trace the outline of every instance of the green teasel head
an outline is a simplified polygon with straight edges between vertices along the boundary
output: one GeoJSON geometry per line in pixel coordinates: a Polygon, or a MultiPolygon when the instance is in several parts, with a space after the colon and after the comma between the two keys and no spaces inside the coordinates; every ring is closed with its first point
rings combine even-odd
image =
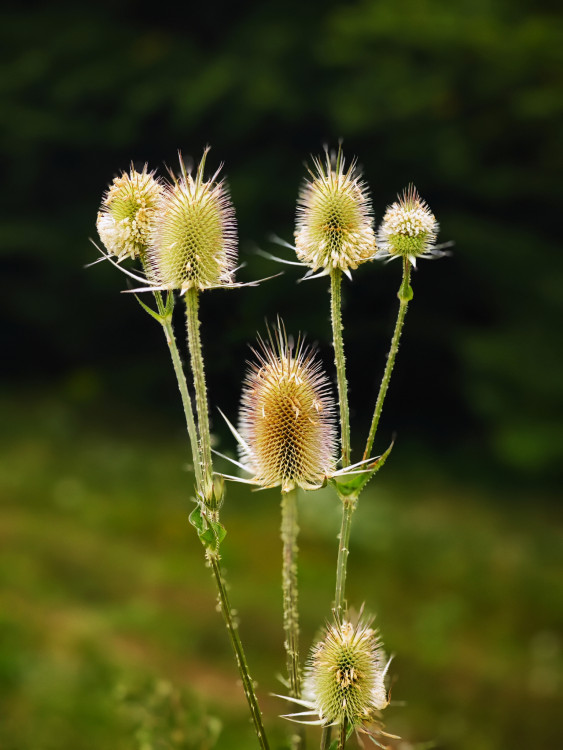
{"type": "Polygon", "coordinates": [[[153,172],[148,172],[146,163],[142,172],[137,172],[132,165],[129,172],[124,172],[115,178],[103,198],[97,219],[97,228],[100,238],[108,253],[120,259],[128,257],[144,261],[158,214],[164,186],[155,178],[153,172]]]}
{"type": "Polygon", "coordinates": [[[388,207],[378,231],[378,242],[382,255],[395,256],[403,256],[415,263],[417,258],[431,255],[436,242],[439,226],[438,222],[425,201],[420,196],[415,186],[410,184],[396,202],[388,207]]]}
{"type": "Polygon", "coordinates": [[[313,648],[306,667],[303,689],[303,699],[313,705],[315,711],[325,724],[347,724],[354,727],[366,727],[377,721],[378,713],[390,703],[384,682],[388,664],[377,631],[371,627],[372,619],[361,616],[357,622],[346,620],[328,625],[322,639],[313,648]]]}
{"type": "Polygon", "coordinates": [[[357,163],[354,159],[347,168],[341,148],[336,153],[326,150],[324,158],[313,158],[313,168],[309,170],[310,178],[304,181],[298,198],[295,235],[295,247],[298,258],[314,270],[323,269],[328,270],[338,268],[346,272],[373,258],[376,251],[376,242],[373,224],[373,211],[368,187],[361,177],[357,163]]]}
{"type": "Polygon", "coordinates": [[[251,364],[243,386],[239,424],[239,431],[245,445],[241,456],[253,473],[255,482],[264,487],[281,485],[282,491],[289,491],[298,486],[308,490],[320,486],[335,468],[337,441],[335,423],[335,409],[329,381],[313,351],[299,342],[294,348],[281,323],[267,344],[259,338],[259,346],[255,351],[256,361],[251,364]]]}
{"type": "Polygon", "coordinates": [[[155,285],[170,289],[185,291],[191,288],[201,290],[230,284],[233,278],[237,256],[237,229],[234,209],[224,180],[218,180],[219,168],[211,178],[204,180],[204,169],[209,148],[206,148],[194,175],[187,169],[180,154],[180,174],[173,177],[172,182],[165,187],[159,218],[153,231],[148,256],[151,278],[155,285]]]}

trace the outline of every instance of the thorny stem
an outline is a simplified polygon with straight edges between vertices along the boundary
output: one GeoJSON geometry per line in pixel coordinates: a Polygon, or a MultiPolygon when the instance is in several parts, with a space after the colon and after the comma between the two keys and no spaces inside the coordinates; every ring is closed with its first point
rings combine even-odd
{"type": "MultiPolygon", "coordinates": [[[[283,545],[282,567],[283,614],[284,624],[286,657],[291,697],[300,698],[301,682],[299,651],[298,575],[298,567],[297,560],[298,552],[297,539],[299,530],[297,512],[297,488],[286,492],[282,492],[281,501],[282,520],[281,525],[281,537],[283,545]]],[[[293,750],[303,747],[302,739],[297,733],[292,736],[291,744],[293,750]]]]}
{"type": "Polygon", "coordinates": [[[346,610],[346,602],[345,593],[347,566],[352,518],[356,505],[356,501],[349,497],[341,498],[342,502],[342,516],[341,527],[339,535],[339,545],[337,563],[336,583],[335,602],[334,609],[336,620],[340,621],[346,610]]]}
{"type": "Polygon", "coordinates": [[[329,750],[330,746],[331,737],[332,731],[331,733],[332,728],[330,725],[324,727],[322,732],[320,750],[329,750]]]}
{"type": "Polygon", "coordinates": [[[188,433],[191,446],[192,456],[197,488],[202,491],[202,479],[201,464],[198,451],[198,440],[191,399],[188,390],[184,371],[175,338],[172,325],[172,314],[166,312],[160,294],[156,297],[159,310],[161,317],[161,323],[166,339],[172,360],[176,377],[182,400],[188,433]]]}
{"type": "Polygon", "coordinates": [[[344,718],[340,727],[338,746],[338,750],[344,750],[346,744],[347,726],[347,722],[344,718]]]}
{"type": "Polygon", "coordinates": [[[214,576],[218,591],[218,600],[235,655],[241,678],[245,695],[249,706],[254,726],[261,750],[269,750],[269,746],[262,721],[262,716],[258,703],[252,679],[250,675],[243,647],[238,632],[238,624],[234,618],[228,596],[224,578],[222,573],[218,555],[208,551],[207,556],[214,576]]]}
{"type": "Polygon", "coordinates": [[[342,271],[338,268],[333,268],[330,273],[331,283],[331,316],[335,361],[340,409],[342,460],[342,467],[350,465],[350,437],[349,414],[347,385],[343,339],[342,334],[341,291],[342,271]]]}
{"type": "Polygon", "coordinates": [[[206,385],[200,335],[199,331],[200,325],[198,314],[199,308],[198,290],[190,287],[185,294],[186,302],[186,316],[188,347],[189,347],[196,399],[201,455],[203,470],[202,483],[205,502],[211,502],[213,490],[211,446],[206,385]]]}
{"type": "Polygon", "coordinates": [[[399,305],[398,315],[385,368],[378,395],[368,438],[363,458],[365,459],[370,456],[375,436],[392,373],[401,335],[402,330],[409,302],[412,298],[413,294],[410,285],[410,273],[411,265],[408,258],[404,258],[403,265],[403,276],[400,288],[398,293],[399,305]]]}

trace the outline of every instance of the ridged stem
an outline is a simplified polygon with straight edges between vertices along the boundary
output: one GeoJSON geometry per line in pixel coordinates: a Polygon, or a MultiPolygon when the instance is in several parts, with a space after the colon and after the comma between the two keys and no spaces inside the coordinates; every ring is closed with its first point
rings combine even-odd
{"type": "Polygon", "coordinates": [[[269,750],[269,745],[262,721],[262,716],[256,696],[252,679],[250,675],[244,651],[238,631],[238,624],[234,618],[219,560],[218,555],[213,553],[208,553],[208,557],[218,590],[218,601],[232,645],[241,677],[243,688],[250,710],[252,719],[261,750],[269,750]]]}
{"type": "Polygon", "coordinates": [[[403,276],[400,288],[397,295],[399,300],[399,307],[397,319],[383,376],[380,386],[375,408],[363,458],[365,459],[369,458],[372,448],[393,369],[409,301],[412,299],[413,294],[410,285],[410,273],[411,265],[409,260],[406,257],[403,262],[403,276]]]}
{"type": "Polygon", "coordinates": [[[322,732],[320,750],[329,750],[330,746],[332,731],[332,726],[324,726],[322,732]]]}
{"type": "Polygon", "coordinates": [[[213,472],[206,383],[200,335],[199,306],[199,290],[195,288],[189,288],[185,294],[186,304],[186,320],[188,345],[195,390],[202,465],[202,483],[205,502],[211,502],[213,493],[213,472]]]}
{"type": "MultiPolygon", "coordinates": [[[[297,505],[297,489],[281,493],[281,536],[283,548],[282,557],[283,620],[284,624],[286,658],[291,697],[299,698],[301,691],[301,680],[299,650],[298,574],[298,550],[297,539],[299,531],[297,505]]],[[[303,747],[301,738],[297,733],[292,736],[291,745],[293,750],[303,747]]]]}
{"type": "Polygon", "coordinates": [[[338,268],[333,268],[330,273],[331,285],[331,317],[336,371],[340,410],[342,459],[342,467],[350,465],[350,436],[348,394],[343,339],[342,334],[341,291],[342,271],[338,268]]]}
{"type": "Polygon", "coordinates": [[[345,591],[347,570],[347,566],[352,518],[356,505],[356,501],[350,498],[341,498],[342,502],[342,514],[341,527],[339,535],[339,545],[337,563],[335,600],[334,610],[337,621],[341,621],[342,617],[346,610],[346,602],[345,591]]]}

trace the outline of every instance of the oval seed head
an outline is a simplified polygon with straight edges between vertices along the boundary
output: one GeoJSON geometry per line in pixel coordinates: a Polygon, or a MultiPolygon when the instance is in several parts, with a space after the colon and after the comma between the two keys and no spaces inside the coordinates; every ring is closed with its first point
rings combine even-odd
{"type": "Polygon", "coordinates": [[[340,149],[337,154],[326,152],[325,163],[319,158],[313,159],[314,170],[309,170],[312,179],[304,182],[298,199],[295,238],[295,245],[298,258],[314,270],[321,269],[339,268],[343,271],[356,268],[360,264],[373,258],[376,251],[372,206],[367,185],[362,181],[355,159],[346,171],[344,158],[340,149]]]}
{"type": "Polygon", "coordinates": [[[206,149],[194,177],[186,168],[180,155],[181,174],[165,190],[161,212],[153,234],[148,256],[151,269],[151,276],[155,284],[170,289],[186,290],[190,288],[204,289],[226,284],[232,281],[237,254],[237,237],[235,213],[224,181],[217,181],[218,170],[208,181],[204,181],[203,175],[208,148],[206,149]]]}
{"type": "Polygon", "coordinates": [[[384,683],[386,671],[385,657],[377,631],[370,627],[371,620],[360,619],[356,624],[346,621],[328,626],[323,639],[313,647],[305,672],[302,698],[311,702],[319,716],[326,724],[346,722],[354,727],[376,721],[377,712],[386,707],[389,702],[384,683]]]}
{"type": "Polygon", "coordinates": [[[97,229],[101,240],[110,255],[115,255],[119,259],[127,257],[144,259],[149,243],[151,234],[158,211],[163,190],[162,186],[145,165],[142,173],[136,172],[132,166],[129,172],[123,172],[120,177],[116,177],[104,196],[97,219],[97,229]]]}
{"type": "Polygon", "coordinates": [[[239,431],[248,448],[242,455],[254,472],[256,482],[265,487],[280,485],[284,492],[299,486],[305,489],[317,488],[335,468],[337,439],[334,421],[334,406],[329,381],[322,369],[321,363],[315,359],[311,350],[298,343],[295,353],[281,325],[276,332],[275,339],[266,344],[260,339],[260,349],[255,352],[258,361],[252,364],[243,387],[239,425],[239,431]]]}
{"type": "Polygon", "coordinates": [[[412,260],[431,253],[435,243],[439,229],[439,225],[425,201],[421,199],[416,188],[411,184],[398,199],[399,200],[388,207],[378,231],[378,240],[381,250],[386,254],[393,256],[403,255],[412,260]]]}

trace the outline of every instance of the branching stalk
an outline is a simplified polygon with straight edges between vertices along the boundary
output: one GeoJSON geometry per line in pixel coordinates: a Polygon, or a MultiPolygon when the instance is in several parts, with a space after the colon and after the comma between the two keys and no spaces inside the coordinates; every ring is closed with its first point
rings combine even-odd
{"type": "Polygon", "coordinates": [[[218,591],[218,601],[232,645],[241,677],[243,688],[250,710],[254,726],[261,750],[269,750],[269,745],[262,721],[262,717],[256,696],[252,679],[250,675],[244,651],[238,631],[238,624],[234,618],[218,556],[217,554],[208,552],[207,556],[211,566],[218,591]]]}
{"type": "Polygon", "coordinates": [[[384,402],[387,392],[393,369],[409,301],[412,299],[413,294],[410,285],[410,273],[411,265],[409,259],[405,258],[403,262],[403,277],[399,291],[397,295],[399,300],[399,307],[397,319],[385,368],[378,395],[371,425],[363,457],[365,459],[369,457],[372,449],[384,402]]]}
{"type": "Polygon", "coordinates": [[[341,291],[342,271],[338,268],[333,268],[330,273],[331,283],[331,316],[335,361],[340,409],[342,460],[342,467],[350,465],[350,436],[348,394],[343,339],[342,334],[341,291]]]}
{"type": "Polygon", "coordinates": [[[195,288],[189,288],[185,294],[186,304],[186,316],[188,347],[190,352],[191,366],[195,388],[202,466],[202,482],[205,500],[209,502],[212,498],[213,490],[211,446],[206,384],[200,335],[199,308],[199,291],[195,288]]]}

